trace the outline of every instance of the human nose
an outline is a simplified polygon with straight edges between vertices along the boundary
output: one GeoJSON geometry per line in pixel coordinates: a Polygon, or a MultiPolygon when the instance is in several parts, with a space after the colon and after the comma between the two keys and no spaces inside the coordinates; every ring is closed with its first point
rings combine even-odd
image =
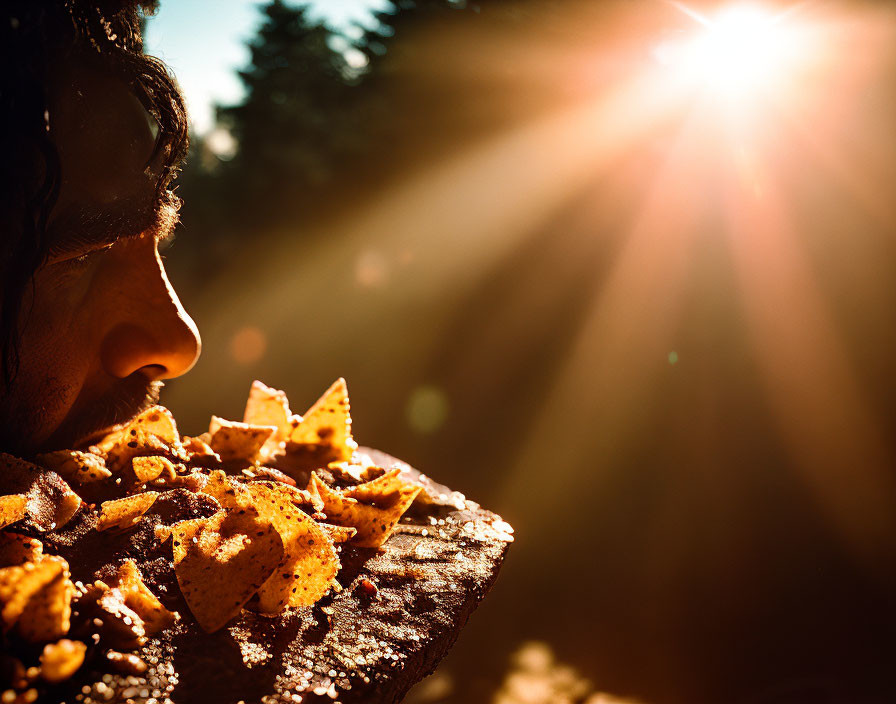
{"type": "Polygon", "coordinates": [[[141,242],[122,248],[121,256],[129,266],[119,267],[122,274],[115,294],[117,314],[102,342],[101,361],[106,371],[113,376],[123,378],[140,371],[151,381],[180,376],[192,368],[199,356],[201,349],[201,340],[195,323],[182,306],[168,278],[154,241],[141,242]]]}

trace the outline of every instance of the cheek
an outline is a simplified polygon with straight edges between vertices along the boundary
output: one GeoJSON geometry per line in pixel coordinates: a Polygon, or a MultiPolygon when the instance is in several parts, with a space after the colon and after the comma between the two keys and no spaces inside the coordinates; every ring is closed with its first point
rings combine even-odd
{"type": "Polygon", "coordinates": [[[5,395],[0,412],[3,422],[25,437],[37,441],[46,437],[59,425],[87,382],[96,364],[97,341],[92,339],[90,331],[99,329],[93,324],[90,303],[93,277],[86,271],[76,276],[56,271],[50,267],[37,274],[32,294],[23,301],[23,325],[19,339],[19,369],[12,386],[5,395]]]}

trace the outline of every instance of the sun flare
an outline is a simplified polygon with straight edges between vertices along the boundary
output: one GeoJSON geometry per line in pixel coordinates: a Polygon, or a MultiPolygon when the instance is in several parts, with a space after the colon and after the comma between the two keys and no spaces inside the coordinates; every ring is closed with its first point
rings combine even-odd
{"type": "Polygon", "coordinates": [[[811,53],[799,23],[787,13],[773,12],[763,6],[752,4],[736,4],[725,6],[713,15],[706,16],[678,3],[673,4],[697,23],[696,31],[682,38],[664,42],[655,48],[654,55],[657,61],[673,70],[680,81],[689,88],[706,90],[726,99],[745,99],[765,91],[794,84],[799,62],[811,53]]]}

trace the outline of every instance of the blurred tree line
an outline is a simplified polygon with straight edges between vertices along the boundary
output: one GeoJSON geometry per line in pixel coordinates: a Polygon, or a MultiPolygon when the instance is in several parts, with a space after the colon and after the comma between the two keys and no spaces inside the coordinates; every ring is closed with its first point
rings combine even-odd
{"type": "Polygon", "coordinates": [[[262,18],[256,35],[250,42],[251,62],[238,73],[245,87],[245,99],[240,104],[217,106],[217,135],[193,135],[189,156],[178,182],[178,192],[186,203],[181,217],[189,231],[189,243],[179,247],[180,259],[199,247],[204,265],[213,266],[218,257],[231,258],[250,236],[296,222],[307,223],[384,173],[398,169],[407,159],[419,159],[419,141],[429,139],[434,132],[419,123],[435,120],[440,97],[434,92],[426,96],[427,77],[420,76],[418,81],[395,80],[392,68],[398,59],[406,66],[414,63],[401,39],[414,33],[414,29],[435,22],[442,25],[454,15],[480,14],[481,6],[461,0],[396,0],[389,8],[374,13],[374,21],[366,26],[355,25],[343,33],[314,18],[308,6],[272,0],[259,8],[262,18]]]}

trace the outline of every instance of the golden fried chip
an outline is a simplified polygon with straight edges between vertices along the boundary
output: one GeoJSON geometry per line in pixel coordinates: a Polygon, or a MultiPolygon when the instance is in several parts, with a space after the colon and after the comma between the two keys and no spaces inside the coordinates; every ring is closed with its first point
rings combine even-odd
{"type": "Polygon", "coordinates": [[[69,575],[67,563],[60,558],[46,557],[40,563],[57,561],[61,568],[50,581],[45,584],[30,597],[17,623],[17,628],[21,636],[28,642],[37,643],[56,640],[67,634],[70,626],[71,604],[74,588],[69,575]]]}
{"type": "Polygon", "coordinates": [[[163,454],[179,459],[184,459],[185,455],[174,419],[169,410],[162,406],[153,406],[141,413],[130,422],[106,435],[96,446],[96,451],[105,456],[108,469],[115,473],[125,468],[133,457],[155,454],[163,454]]]}
{"type": "Polygon", "coordinates": [[[146,641],[144,622],[138,614],[125,604],[125,598],[120,589],[111,587],[101,580],[97,580],[86,587],[78,599],[78,610],[81,616],[90,620],[95,619],[92,624],[99,628],[99,634],[105,646],[124,649],[132,649],[142,646],[146,641]]]}
{"type": "Polygon", "coordinates": [[[37,456],[37,462],[41,465],[56,472],[66,480],[84,484],[103,480],[113,475],[106,466],[103,458],[92,453],[73,450],[62,450],[43,454],[37,456]]]}
{"type": "Polygon", "coordinates": [[[383,473],[385,470],[372,464],[358,462],[359,453],[354,453],[352,461],[330,462],[327,466],[328,470],[336,477],[344,481],[351,483],[356,483],[368,481],[383,473]]]}
{"type": "Polygon", "coordinates": [[[14,495],[0,496],[0,528],[5,527],[25,518],[26,514],[26,496],[22,494],[12,494],[14,495]]]}
{"type": "Polygon", "coordinates": [[[2,619],[4,632],[10,630],[19,619],[26,608],[31,598],[60,575],[68,573],[68,564],[64,559],[57,557],[44,557],[38,561],[0,569],[0,617],[2,619]]]}
{"type": "Polygon", "coordinates": [[[286,440],[292,429],[290,422],[291,413],[285,392],[267,386],[256,379],[252,384],[244,413],[243,422],[250,425],[267,426],[273,426],[277,429],[272,436],[272,440],[281,441],[286,440]]]}
{"type": "Polygon", "coordinates": [[[255,462],[263,445],[278,429],[274,426],[253,425],[227,420],[213,416],[210,425],[209,432],[211,436],[210,446],[221,458],[225,462],[242,460],[250,464],[255,462]]]}
{"type": "Polygon", "coordinates": [[[311,605],[321,598],[328,590],[331,581],[339,571],[340,565],[331,541],[312,518],[297,508],[293,503],[294,491],[288,486],[274,482],[250,482],[246,487],[252,496],[253,504],[262,516],[270,520],[282,539],[284,550],[283,560],[259,590],[259,609],[262,613],[273,614],[282,612],[285,608],[311,605]]]}
{"type": "Polygon", "coordinates": [[[206,467],[218,466],[222,463],[219,455],[213,451],[205,438],[201,436],[193,437],[185,436],[182,440],[183,446],[187,456],[186,461],[192,465],[206,467]]]}
{"type": "Polygon", "coordinates": [[[87,647],[85,643],[68,639],[62,639],[57,642],[46,645],[40,657],[41,675],[44,680],[50,683],[57,683],[67,680],[80,668],[84,661],[87,647]]]}
{"type": "Polygon", "coordinates": [[[39,540],[10,532],[1,532],[0,537],[0,568],[21,565],[27,562],[35,562],[41,559],[43,552],[43,545],[39,540]]]}
{"type": "Polygon", "coordinates": [[[152,635],[174,624],[179,617],[177,613],[169,611],[149,589],[143,581],[139,570],[133,560],[127,559],[118,569],[116,573],[108,582],[110,586],[118,589],[122,594],[125,605],[134,611],[143,621],[146,635],[152,635]]]}
{"type": "Polygon", "coordinates": [[[199,471],[191,471],[190,473],[184,474],[176,474],[172,477],[163,476],[150,483],[150,486],[162,489],[166,489],[184,488],[194,493],[198,493],[207,484],[208,476],[199,471]]]}
{"type": "Polygon", "coordinates": [[[47,470],[8,454],[0,453],[0,484],[5,494],[22,494],[26,496],[25,518],[41,530],[48,531],[64,526],[81,506],[81,499],[56,472],[47,470]]]}
{"type": "Polygon", "coordinates": [[[201,627],[207,632],[217,631],[240,612],[243,606],[259,589],[279,565],[283,556],[283,543],[277,531],[269,521],[260,519],[257,512],[249,511],[242,513],[223,510],[208,518],[183,521],[171,527],[175,571],[181,591],[193,615],[201,627]]]}
{"type": "Polygon", "coordinates": [[[223,510],[230,511],[235,511],[251,509],[253,512],[251,496],[242,482],[230,481],[223,470],[214,470],[208,476],[207,481],[200,491],[207,494],[217,500],[223,510]]]}
{"type": "Polygon", "coordinates": [[[134,495],[102,503],[97,525],[97,531],[103,531],[112,528],[127,529],[137,524],[143,515],[152,506],[160,492],[148,491],[134,495]]]}
{"type": "MultiPolygon", "coordinates": [[[[301,446],[310,446],[327,450],[324,463],[348,461],[357,447],[351,435],[351,424],[349,399],[345,380],[340,377],[302,417],[298,419],[288,438],[289,444],[301,446]]],[[[298,450],[288,444],[287,452],[298,450]]]]}
{"type": "Polygon", "coordinates": [[[320,527],[328,536],[334,544],[339,544],[348,542],[358,533],[357,529],[353,527],[338,526],[325,523],[317,523],[320,527]]]}
{"type": "Polygon", "coordinates": [[[240,485],[249,489],[256,484],[261,484],[270,488],[295,506],[305,506],[309,507],[315,511],[322,511],[323,505],[319,497],[306,489],[300,489],[291,484],[285,482],[257,479],[257,480],[240,485]]]}
{"type": "Polygon", "coordinates": [[[379,477],[364,483],[346,488],[343,492],[344,496],[358,500],[363,503],[376,504],[383,500],[389,501],[390,496],[408,484],[400,478],[401,469],[397,467],[387,471],[379,477]]]}
{"type": "Polygon", "coordinates": [[[158,478],[164,474],[166,478],[173,479],[176,475],[175,465],[171,461],[164,457],[158,456],[144,456],[142,457],[134,457],[132,461],[132,466],[134,474],[140,483],[144,483],[152,481],[158,478]]]}
{"type": "Polygon", "coordinates": [[[311,484],[324,503],[324,511],[328,520],[338,525],[356,528],[358,532],[353,540],[353,544],[363,547],[378,547],[386,540],[401,517],[411,504],[422,487],[408,484],[393,492],[377,499],[376,505],[363,503],[331,488],[316,475],[312,474],[311,484]]]}

